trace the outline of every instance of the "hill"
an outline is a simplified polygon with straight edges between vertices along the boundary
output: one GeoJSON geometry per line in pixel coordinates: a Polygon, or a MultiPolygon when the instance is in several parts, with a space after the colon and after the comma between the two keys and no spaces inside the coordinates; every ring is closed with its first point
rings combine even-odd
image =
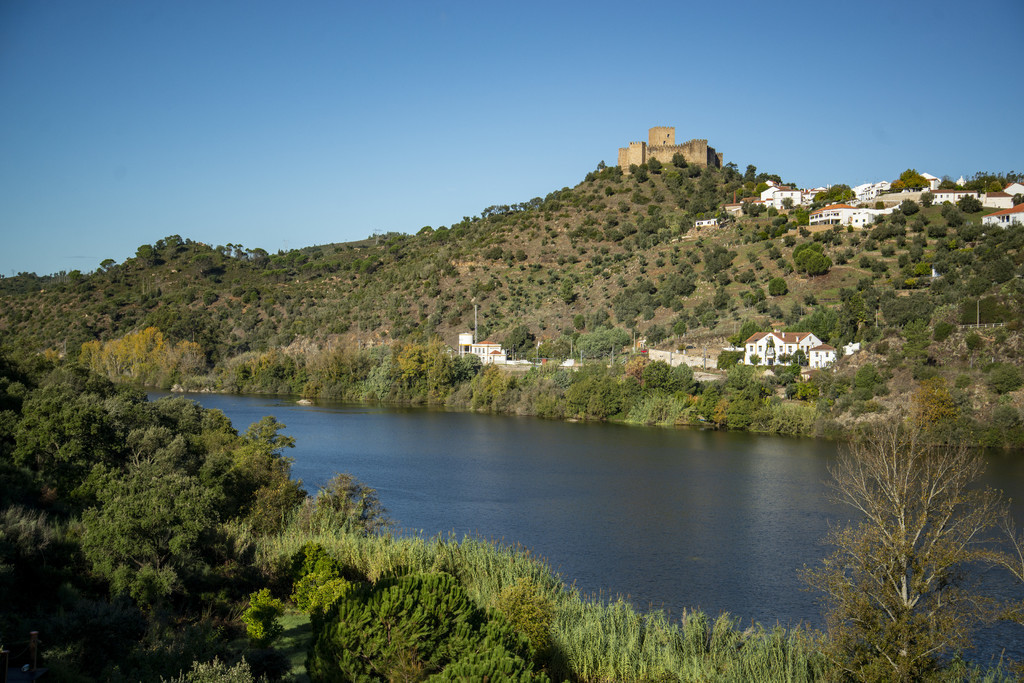
{"type": "MultiPolygon", "coordinates": [[[[458,332],[471,329],[477,305],[480,338],[492,337],[523,354],[562,358],[577,352],[579,337],[613,325],[666,348],[740,341],[752,332],[773,327],[811,331],[834,346],[860,341],[867,352],[840,362],[833,376],[846,383],[827,402],[852,412],[885,408],[886,394],[902,398],[923,380],[943,377],[959,405],[988,421],[997,404],[1018,406],[1010,391],[988,391],[991,370],[1020,365],[1022,229],[983,231],[979,212],[907,202],[866,229],[807,225],[807,209],[758,212],[757,206],[734,218],[720,209],[735,197],[749,196],[766,180],[782,181],[778,175],[691,166],[652,163],[624,176],[618,168],[598,168],[576,186],[517,204],[489,207],[450,226],[425,227],[414,235],[388,233],[357,242],[314,246],[273,254],[240,245],[210,246],[175,235],[139,248],[135,257],[119,264],[108,260],[94,274],[26,275],[0,280],[0,331],[7,343],[26,350],[78,357],[86,342],[109,342],[155,327],[169,344],[193,343],[190,362],[162,375],[159,382],[230,368],[272,352],[285,367],[274,389],[304,390],[308,379],[294,369],[325,349],[360,349],[399,342],[425,343],[436,336],[453,346],[458,332]],[[854,399],[854,374],[867,363],[880,375],[878,391],[854,399]],[[695,229],[695,219],[719,216],[721,226],[695,229]],[[1001,327],[972,329],[960,325],[981,322],[1001,327]]],[[[147,379],[122,368],[116,372],[134,379],[147,379]]]]}

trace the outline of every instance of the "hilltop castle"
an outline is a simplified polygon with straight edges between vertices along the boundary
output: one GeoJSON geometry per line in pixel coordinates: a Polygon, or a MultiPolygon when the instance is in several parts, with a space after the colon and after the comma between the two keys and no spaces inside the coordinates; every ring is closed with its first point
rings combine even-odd
{"type": "Polygon", "coordinates": [[[687,163],[698,166],[722,167],[723,155],[708,145],[707,139],[694,139],[682,144],[675,144],[675,127],[654,127],[649,129],[649,142],[630,142],[628,147],[618,148],[618,165],[627,175],[631,165],[640,165],[646,163],[651,159],[656,159],[664,164],[671,164],[674,154],[682,154],[687,163]]]}

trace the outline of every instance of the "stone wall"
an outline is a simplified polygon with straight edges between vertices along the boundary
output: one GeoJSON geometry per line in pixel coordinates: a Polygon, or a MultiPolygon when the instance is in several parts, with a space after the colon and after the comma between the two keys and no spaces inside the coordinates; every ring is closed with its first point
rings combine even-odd
{"type": "Polygon", "coordinates": [[[630,165],[640,165],[653,158],[664,164],[671,164],[673,157],[681,153],[688,164],[703,167],[708,166],[722,168],[723,155],[708,145],[707,139],[694,139],[681,144],[675,144],[675,127],[654,127],[649,129],[649,143],[631,142],[628,148],[619,148],[619,167],[628,175],[630,165]]]}
{"type": "Polygon", "coordinates": [[[624,172],[628,174],[631,165],[641,165],[647,162],[648,157],[647,153],[648,147],[646,143],[642,142],[630,142],[629,146],[624,148],[619,148],[619,166],[624,172]]]}
{"type": "Polygon", "coordinates": [[[649,129],[649,137],[648,144],[650,147],[675,146],[675,127],[653,127],[649,129]]]}

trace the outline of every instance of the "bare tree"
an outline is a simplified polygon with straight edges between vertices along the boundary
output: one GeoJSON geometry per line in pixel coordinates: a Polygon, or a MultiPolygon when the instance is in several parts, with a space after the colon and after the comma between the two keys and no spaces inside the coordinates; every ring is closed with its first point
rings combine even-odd
{"type": "Polygon", "coordinates": [[[831,531],[826,540],[836,548],[820,568],[804,570],[804,580],[824,593],[828,629],[836,662],[856,678],[864,680],[912,680],[937,665],[937,657],[948,651],[969,647],[971,631],[988,612],[989,605],[974,588],[970,568],[978,562],[992,559],[985,543],[1004,510],[998,492],[973,486],[985,468],[981,455],[962,444],[938,446],[928,442],[919,426],[897,419],[873,425],[862,439],[845,450],[831,470],[835,499],[856,509],[862,519],[831,531]]]}

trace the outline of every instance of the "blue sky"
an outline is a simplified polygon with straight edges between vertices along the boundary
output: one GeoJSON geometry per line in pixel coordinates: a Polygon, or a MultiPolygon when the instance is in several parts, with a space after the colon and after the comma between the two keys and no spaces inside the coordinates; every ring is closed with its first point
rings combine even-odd
{"type": "Polygon", "coordinates": [[[976,172],[1024,170],[1024,97],[1018,81],[1024,6],[1019,0],[913,3],[457,2],[373,2],[0,0],[0,274],[94,269],[107,257],[121,262],[143,244],[174,234],[215,245],[233,243],[270,251],[363,238],[377,231],[414,232],[425,225],[449,225],[490,205],[523,201],[578,182],[601,161],[616,163],[616,150],[656,125],[675,125],[678,139],[705,138],[743,171],[748,163],[803,186],[891,179],[908,167],[954,178],[976,172]]]}

